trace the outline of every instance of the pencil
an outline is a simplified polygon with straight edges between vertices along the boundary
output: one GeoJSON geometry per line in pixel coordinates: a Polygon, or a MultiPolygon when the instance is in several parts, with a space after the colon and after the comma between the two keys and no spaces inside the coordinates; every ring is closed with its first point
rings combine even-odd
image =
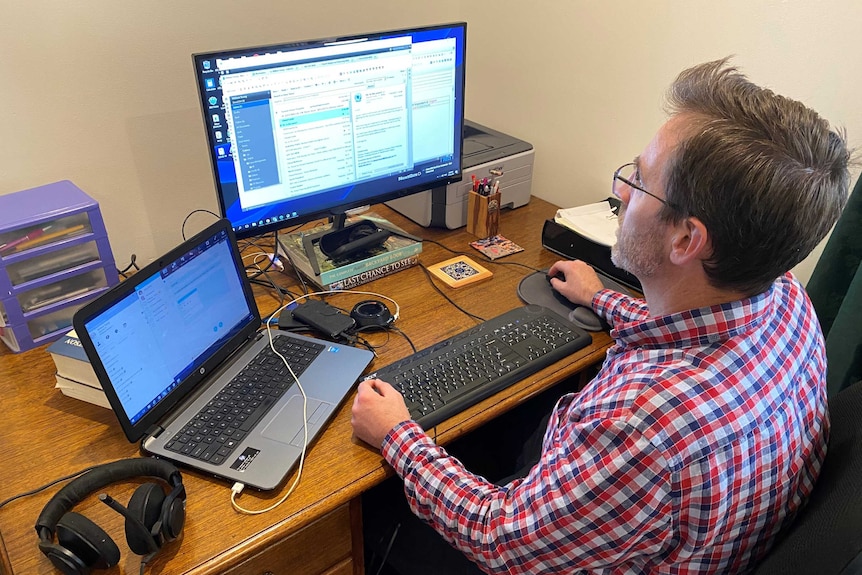
{"type": "Polygon", "coordinates": [[[69,236],[85,228],[84,224],[79,224],[74,226],[73,226],[48,233],[44,233],[35,238],[25,241],[15,245],[15,251],[22,251],[64,236],[69,236]]]}

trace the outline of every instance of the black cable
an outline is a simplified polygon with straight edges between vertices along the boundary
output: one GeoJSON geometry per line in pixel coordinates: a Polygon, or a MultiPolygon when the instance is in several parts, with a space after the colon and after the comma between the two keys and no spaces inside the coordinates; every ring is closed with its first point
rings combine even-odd
{"type": "Polygon", "coordinates": [[[284,306],[285,297],[288,296],[292,299],[296,299],[298,296],[286,288],[276,285],[269,276],[267,273],[266,276],[268,281],[254,278],[249,279],[250,283],[256,284],[275,291],[279,298],[279,305],[271,312],[261,315],[262,318],[269,318],[274,313],[284,306]]]}
{"type": "Polygon", "coordinates": [[[129,277],[126,274],[129,270],[133,268],[137,271],[140,269],[136,262],[136,254],[132,253],[130,258],[130,262],[128,266],[121,270],[117,269],[119,275],[122,275],[125,280],[129,277]]]}
{"type": "Polygon", "coordinates": [[[187,240],[185,233],[185,227],[187,222],[194,213],[202,212],[210,214],[219,220],[222,217],[217,214],[207,209],[195,209],[188,214],[183,221],[181,227],[181,233],[183,241],[187,240]]]}
{"type": "Polygon", "coordinates": [[[291,298],[295,299],[299,296],[283,286],[273,285],[271,281],[266,281],[261,279],[255,278],[249,278],[250,283],[263,286],[267,288],[272,289],[286,296],[290,296],[291,298]]]}
{"type": "Polygon", "coordinates": [[[260,276],[265,274],[269,267],[263,269],[259,268],[255,268],[252,266],[246,266],[245,269],[248,279],[253,282],[257,281],[259,283],[263,281],[258,279],[260,276]]]}
{"type": "Polygon", "coordinates": [[[390,329],[396,332],[402,336],[408,343],[412,349],[413,353],[417,353],[417,349],[411,339],[399,328],[395,326],[390,326],[390,329]]]}
{"type": "MultiPolygon", "coordinates": [[[[266,271],[273,267],[275,258],[266,257],[267,263],[262,269],[256,262],[245,266],[246,272],[257,269],[257,272],[249,276],[249,279],[253,279],[261,275],[266,271]]],[[[254,240],[249,240],[239,249],[241,256],[249,247],[254,246],[260,253],[255,255],[267,255],[267,248],[260,245],[254,240]]]]}
{"type": "Polygon", "coordinates": [[[279,299],[278,310],[285,305],[285,295],[284,291],[281,287],[277,285],[270,275],[266,270],[262,270],[262,273],[267,280],[271,285],[278,295],[279,299]]]}
{"type": "Polygon", "coordinates": [[[273,264],[271,259],[267,257],[268,264],[262,268],[256,264],[247,265],[244,269],[245,269],[247,276],[250,280],[257,278],[262,275],[266,275],[267,271],[273,267],[273,264]],[[248,274],[252,271],[251,275],[248,274]]]}
{"type": "MultiPolygon", "coordinates": [[[[276,245],[273,249],[273,257],[266,257],[267,263],[262,268],[255,263],[245,266],[248,280],[252,283],[266,287],[275,291],[279,299],[279,304],[276,310],[284,306],[285,296],[289,296],[293,299],[299,297],[288,289],[278,285],[268,273],[271,270],[275,267],[275,258],[277,253],[278,237],[278,233],[276,230],[273,234],[273,239],[276,245]],[[259,279],[262,275],[266,280],[259,279]]],[[[241,254],[253,246],[263,254],[267,254],[268,249],[256,242],[263,236],[258,236],[254,239],[249,239],[240,249],[241,254]]],[[[308,293],[307,287],[302,283],[306,293],[308,293]]],[[[269,317],[269,313],[261,317],[269,317]]]]}
{"type": "Polygon", "coordinates": [[[454,254],[459,255],[471,255],[467,252],[460,251],[449,247],[436,240],[428,239],[423,238],[422,242],[427,242],[432,243],[454,254]]]}
{"type": "Polygon", "coordinates": [[[253,246],[257,247],[262,250],[265,248],[258,246],[256,242],[257,237],[244,240],[238,240],[237,243],[238,250],[242,253],[250,247],[253,246]]]}
{"type": "Polygon", "coordinates": [[[370,351],[376,356],[376,350],[378,346],[376,347],[372,345],[368,341],[363,338],[358,336],[354,336],[356,341],[350,344],[355,346],[357,344],[361,345],[370,351]]]}
{"type": "Polygon", "coordinates": [[[417,353],[417,349],[405,332],[393,325],[388,325],[384,326],[368,326],[350,330],[349,335],[356,336],[359,343],[373,352],[384,347],[389,344],[390,338],[389,333],[393,331],[397,333],[407,341],[411,348],[413,353],[417,353]],[[381,344],[376,346],[359,337],[359,333],[366,333],[369,332],[385,332],[387,336],[386,340],[381,344]]]}
{"type": "Polygon", "coordinates": [[[158,550],[146,555],[142,557],[140,564],[139,571],[139,575],[144,575],[146,566],[153,557],[157,554],[158,550]]]}
{"type": "Polygon", "coordinates": [[[479,322],[483,322],[487,320],[469,312],[457,304],[442,291],[434,282],[430,272],[421,263],[419,266],[425,274],[433,288],[452,305],[457,308],[461,312],[479,322]]]}
{"type": "Polygon", "coordinates": [[[509,261],[505,262],[492,260],[488,259],[486,263],[500,265],[517,266],[521,267],[526,268],[533,272],[543,272],[546,271],[542,269],[538,269],[523,263],[513,261],[509,261]]]}
{"type": "Polygon", "coordinates": [[[36,494],[58,483],[72,479],[82,475],[105,464],[96,464],[54,480],[46,484],[28,491],[13,496],[0,502],[0,508],[18,499],[36,494]]]}
{"type": "Polygon", "coordinates": [[[401,526],[400,522],[396,523],[392,534],[381,558],[381,561],[379,566],[375,572],[375,575],[380,575],[382,571],[385,566],[392,548],[401,526]]]}
{"type": "MultiPolygon", "coordinates": [[[[294,272],[297,278],[300,282],[302,286],[304,295],[311,292],[308,287],[302,274],[296,266],[288,250],[284,249],[284,254],[287,260],[294,272]]],[[[275,233],[276,249],[279,244],[278,241],[278,232],[275,233]]]]}

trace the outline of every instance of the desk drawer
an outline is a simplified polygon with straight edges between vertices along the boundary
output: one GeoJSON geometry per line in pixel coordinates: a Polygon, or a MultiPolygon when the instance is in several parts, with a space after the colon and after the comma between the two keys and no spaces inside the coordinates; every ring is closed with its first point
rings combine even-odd
{"type": "Polygon", "coordinates": [[[225,575],[310,575],[352,573],[351,553],[352,549],[351,526],[349,505],[344,505],[299,531],[274,544],[266,550],[252,557],[231,569],[224,572],[225,575]]]}

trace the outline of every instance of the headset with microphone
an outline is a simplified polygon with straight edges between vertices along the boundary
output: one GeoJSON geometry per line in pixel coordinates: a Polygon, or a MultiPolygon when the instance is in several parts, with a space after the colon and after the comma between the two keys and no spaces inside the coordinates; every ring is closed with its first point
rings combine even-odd
{"type": "Polygon", "coordinates": [[[116,544],[104,530],[91,520],[70,510],[92,493],[112,483],[143,476],[161,478],[171,487],[167,495],[159,484],[151,482],[145,483],[135,489],[127,508],[105,493],[99,495],[100,500],[125,518],[125,537],[130,549],[135,553],[143,556],[142,564],[147,563],[165,544],[178,538],[184,526],[186,494],[179,470],[167,461],[148,458],[142,458],[113,462],[94,468],[61,489],[44,507],[35,525],[39,540],[39,548],[61,572],[67,575],[86,575],[93,569],[108,569],[119,562],[120,552],[116,544]]]}

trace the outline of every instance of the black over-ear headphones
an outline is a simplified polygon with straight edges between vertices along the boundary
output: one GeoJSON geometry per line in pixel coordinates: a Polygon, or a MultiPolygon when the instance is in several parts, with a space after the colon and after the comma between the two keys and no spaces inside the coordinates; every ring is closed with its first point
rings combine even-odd
{"type": "Polygon", "coordinates": [[[394,320],[390,310],[382,302],[375,300],[366,300],[355,305],[350,314],[356,323],[356,328],[360,329],[368,327],[388,327],[394,320]]]}
{"type": "Polygon", "coordinates": [[[86,575],[92,569],[110,568],[119,562],[120,552],[116,544],[103,529],[87,518],[69,510],[90,494],[112,483],[137,477],[146,476],[160,478],[170,485],[171,490],[168,494],[156,483],[145,483],[136,489],[129,501],[128,507],[124,507],[106,494],[99,495],[100,500],[125,517],[125,536],[130,549],[138,555],[148,555],[143,561],[148,561],[167,542],[172,541],[180,535],[184,525],[186,493],[179,470],[173,465],[165,461],[151,458],[142,458],[117,461],[96,467],[71,482],[58,492],[44,507],[35,525],[39,540],[39,548],[59,570],[68,575],[86,575]],[[53,541],[56,531],[57,543],[53,541]]]}

